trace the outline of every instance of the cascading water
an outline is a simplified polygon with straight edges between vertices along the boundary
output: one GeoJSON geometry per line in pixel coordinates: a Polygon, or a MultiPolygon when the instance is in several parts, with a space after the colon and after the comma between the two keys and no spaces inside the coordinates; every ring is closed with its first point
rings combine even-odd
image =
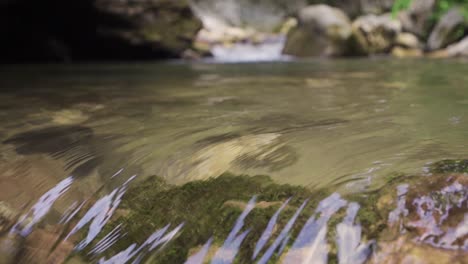
{"type": "Polygon", "coordinates": [[[214,45],[211,50],[214,57],[214,62],[240,62],[269,61],[286,60],[290,57],[282,54],[282,52],[285,42],[285,36],[280,35],[270,38],[262,43],[258,44],[248,43],[236,43],[231,46],[219,45],[214,45]]]}
{"type": "Polygon", "coordinates": [[[208,32],[209,37],[198,35],[202,42],[209,43],[214,62],[245,62],[286,60],[289,57],[282,55],[282,51],[285,44],[286,36],[281,33],[269,33],[280,27],[285,18],[291,10],[300,6],[301,1],[292,1],[283,3],[261,2],[259,3],[247,1],[192,0],[190,3],[193,11],[200,18],[203,23],[204,28],[202,31],[208,32]],[[267,35],[260,42],[257,38],[257,35],[267,35]]]}

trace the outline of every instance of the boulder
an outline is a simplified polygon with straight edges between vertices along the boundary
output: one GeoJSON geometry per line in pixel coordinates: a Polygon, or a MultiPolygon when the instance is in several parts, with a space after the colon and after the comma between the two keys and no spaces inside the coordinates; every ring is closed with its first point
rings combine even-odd
{"type": "MultiPolygon", "coordinates": [[[[332,6],[340,9],[344,11],[349,17],[354,18],[364,14],[381,14],[390,11],[393,5],[394,0],[330,0],[325,2],[331,6],[332,6]]],[[[319,3],[324,1],[317,0],[319,1],[312,1],[319,3]]]]}
{"type": "Polygon", "coordinates": [[[420,37],[426,37],[427,33],[430,26],[430,19],[436,4],[436,0],[413,0],[408,10],[399,13],[398,18],[401,21],[404,31],[410,32],[420,37]]]}
{"type": "Polygon", "coordinates": [[[132,0],[114,1],[116,0],[96,0],[94,5],[99,15],[99,22],[97,26],[98,39],[107,39],[110,47],[112,47],[112,43],[119,43],[130,50],[135,49],[147,50],[149,55],[154,54],[160,57],[179,57],[186,49],[191,47],[193,41],[197,33],[201,27],[201,23],[192,12],[187,2],[182,0],[170,1],[172,0],[143,0],[136,2],[132,0]]]}
{"type": "Polygon", "coordinates": [[[345,13],[338,9],[325,5],[312,5],[301,10],[298,15],[298,25],[289,32],[283,53],[286,54],[300,57],[321,56],[338,56],[346,53],[348,41],[351,35],[351,24],[349,19],[345,13]]]}
{"type": "Polygon", "coordinates": [[[428,42],[428,47],[430,50],[434,50],[442,48],[447,45],[452,43],[463,36],[464,32],[464,16],[458,8],[452,8],[440,19],[435,27],[431,33],[428,42]]]}
{"type": "Polygon", "coordinates": [[[392,49],[391,53],[394,57],[401,58],[414,58],[421,57],[423,56],[423,52],[421,49],[415,48],[408,48],[397,46],[392,49]]]}
{"type": "Polygon", "coordinates": [[[200,17],[205,28],[211,31],[219,31],[220,28],[227,27],[249,27],[261,32],[272,32],[289,16],[306,5],[304,0],[279,0],[269,1],[247,0],[191,0],[190,5],[198,17],[200,17]]]}
{"type": "Polygon", "coordinates": [[[352,25],[353,40],[355,48],[355,52],[359,54],[375,54],[389,52],[393,45],[394,45],[398,35],[401,31],[401,25],[399,21],[392,19],[391,14],[378,15],[370,15],[362,16],[355,20],[352,25]]]}
{"type": "Polygon", "coordinates": [[[465,38],[458,42],[450,45],[446,48],[444,49],[438,50],[428,53],[428,57],[435,58],[443,58],[464,57],[468,57],[468,37],[465,37],[465,38]]]}
{"type": "Polygon", "coordinates": [[[401,47],[408,48],[416,49],[421,47],[421,44],[418,38],[414,35],[410,33],[404,32],[402,32],[396,37],[395,44],[401,47]]]}

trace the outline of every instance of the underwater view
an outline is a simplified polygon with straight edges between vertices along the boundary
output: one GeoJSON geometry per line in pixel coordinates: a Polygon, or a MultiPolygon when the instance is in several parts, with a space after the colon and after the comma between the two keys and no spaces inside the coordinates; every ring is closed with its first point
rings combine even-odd
{"type": "Polygon", "coordinates": [[[247,0],[106,0],[58,1],[0,0],[0,31],[5,38],[0,45],[0,264],[123,264],[127,263],[190,264],[270,264],[274,263],[295,264],[468,264],[468,2],[459,0],[408,0],[350,1],[292,0],[259,1],[247,0]]]}

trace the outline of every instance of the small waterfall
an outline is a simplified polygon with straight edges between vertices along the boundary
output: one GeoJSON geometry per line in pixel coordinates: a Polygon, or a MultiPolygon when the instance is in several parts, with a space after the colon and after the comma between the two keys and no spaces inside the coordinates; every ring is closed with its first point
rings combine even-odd
{"type": "Polygon", "coordinates": [[[248,43],[236,43],[231,46],[219,45],[214,45],[211,50],[214,57],[214,62],[247,62],[270,61],[286,60],[290,57],[282,54],[282,50],[284,46],[285,42],[285,36],[277,36],[269,39],[262,43],[258,44],[248,43]]]}
{"type": "Polygon", "coordinates": [[[294,0],[282,2],[257,2],[246,0],[191,0],[190,5],[194,13],[199,17],[203,24],[203,28],[198,37],[199,41],[210,45],[213,56],[212,62],[247,62],[270,61],[284,60],[289,57],[282,55],[282,51],[286,40],[285,34],[281,33],[272,33],[285,22],[285,20],[289,13],[301,6],[303,0],[294,0]],[[261,41],[258,41],[258,36],[264,36],[261,41]]]}

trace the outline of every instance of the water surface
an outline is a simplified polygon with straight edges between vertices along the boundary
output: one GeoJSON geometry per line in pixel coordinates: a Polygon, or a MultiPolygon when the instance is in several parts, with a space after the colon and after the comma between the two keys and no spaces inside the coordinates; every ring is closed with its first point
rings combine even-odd
{"type": "MultiPolygon", "coordinates": [[[[68,236],[73,235],[93,220],[87,238],[78,244],[79,249],[87,247],[99,234],[117,208],[129,185],[154,175],[164,178],[168,183],[179,185],[196,180],[205,180],[227,172],[250,175],[269,175],[277,183],[299,185],[311,188],[328,187],[341,193],[355,193],[381,186],[392,172],[419,174],[427,172],[426,166],[432,162],[449,158],[465,158],[467,153],[468,109],[468,64],[464,61],[449,61],[365,59],[361,60],[314,61],[246,64],[181,63],[177,62],[148,64],[10,66],[1,68],[0,117],[0,201],[22,216],[12,230],[27,237],[47,214],[50,222],[68,223],[81,210],[88,210],[68,236]]],[[[154,248],[172,239],[184,225],[160,226],[140,247],[154,248]]],[[[319,220],[311,219],[302,231],[317,234],[316,240],[296,242],[303,246],[309,243],[325,243],[323,227],[330,216],[323,215],[319,220]]],[[[90,253],[103,252],[111,246],[123,232],[118,225],[90,253]]],[[[356,247],[360,240],[360,229],[352,224],[359,205],[350,203],[348,220],[340,228],[357,234],[356,247]]],[[[237,249],[247,233],[235,236],[240,227],[220,250],[237,249]]],[[[273,244],[284,249],[290,236],[286,227],[273,244]]],[[[140,249],[119,255],[117,259],[130,259],[141,253],[140,249]]],[[[341,203],[330,204],[335,212],[347,204],[340,198],[330,196],[341,203]]],[[[194,255],[192,261],[202,258],[210,246],[210,239],[199,255],[194,255]]],[[[263,240],[268,240],[272,231],[265,231],[263,240]]],[[[368,252],[368,244],[362,244],[361,252],[368,252]]],[[[293,250],[291,258],[302,257],[293,250]]],[[[8,213],[2,206],[2,218],[8,213]]],[[[368,255],[351,256],[360,259],[368,255]]],[[[276,215],[269,226],[276,223],[276,215]]],[[[326,258],[326,250],[320,256],[326,258]]]]}
{"type": "Polygon", "coordinates": [[[251,64],[151,64],[40,66],[3,68],[1,73],[2,89],[0,96],[0,136],[4,159],[8,160],[9,153],[22,155],[45,154],[63,163],[65,171],[85,176],[91,174],[110,175],[121,168],[140,175],[159,175],[171,182],[177,183],[217,176],[225,171],[243,174],[269,174],[278,182],[314,186],[359,179],[359,188],[378,183],[380,177],[393,171],[408,172],[420,172],[426,163],[444,158],[457,158],[466,154],[468,123],[467,63],[455,61],[392,61],[383,60],[354,60],[251,64]]]}

